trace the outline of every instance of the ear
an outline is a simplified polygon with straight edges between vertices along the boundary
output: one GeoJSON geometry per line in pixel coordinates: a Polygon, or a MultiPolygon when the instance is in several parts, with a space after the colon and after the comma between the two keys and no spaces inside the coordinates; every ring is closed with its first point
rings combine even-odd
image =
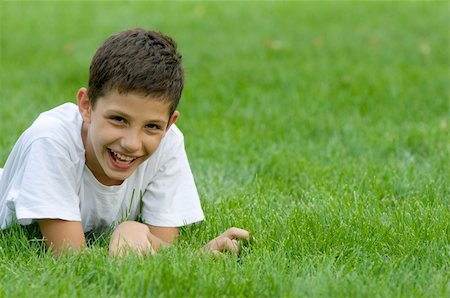
{"type": "Polygon", "coordinates": [[[178,111],[174,111],[174,112],[170,118],[167,126],[166,131],[168,131],[171,125],[175,123],[179,117],[180,113],[178,111]]]}
{"type": "Polygon", "coordinates": [[[89,123],[90,123],[91,117],[91,113],[92,107],[91,103],[87,94],[87,89],[83,87],[82,89],[81,87],[77,93],[78,108],[84,122],[89,123]]]}

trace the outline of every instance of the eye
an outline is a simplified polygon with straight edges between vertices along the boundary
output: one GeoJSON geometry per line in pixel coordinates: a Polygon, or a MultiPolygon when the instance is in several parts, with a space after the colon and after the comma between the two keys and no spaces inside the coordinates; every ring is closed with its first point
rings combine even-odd
{"type": "Polygon", "coordinates": [[[126,122],[126,121],[123,117],[119,116],[110,116],[109,119],[116,123],[120,123],[121,124],[126,122]]]}
{"type": "Polygon", "coordinates": [[[161,130],[161,126],[156,124],[147,124],[146,127],[147,128],[151,130],[161,130]]]}

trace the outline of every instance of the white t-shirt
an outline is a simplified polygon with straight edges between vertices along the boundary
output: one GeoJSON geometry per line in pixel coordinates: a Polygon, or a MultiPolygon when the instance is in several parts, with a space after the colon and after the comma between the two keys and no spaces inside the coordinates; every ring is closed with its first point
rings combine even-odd
{"type": "Polygon", "coordinates": [[[81,135],[82,118],[75,104],[66,103],[40,115],[32,125],[24,132],[15,145],[0,175],[0,229],[6,229],[14,220],[26,226],[37,219],[45,218],[81,221],[84,231],[100,232],[125,220],[140,219],[144,222],[155,226],[168,227],[177,227],[202,221],[204,217],[197,191],[184,148],[184,138],[179,129],[174,125],[169,129],[155,153],[137,168],[134,173],[120,185],[106,186],[97,181],[85,164],[85,151],[81,135]]]}

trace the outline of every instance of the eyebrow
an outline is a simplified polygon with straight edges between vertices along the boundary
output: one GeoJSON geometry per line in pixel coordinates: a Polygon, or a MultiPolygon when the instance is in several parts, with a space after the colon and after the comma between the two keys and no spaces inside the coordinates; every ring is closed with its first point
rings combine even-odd
{"type": "MultiPolygon", "coordinates": [[[[124,116],[124,117],[129,119],[133,117],[128,114],[124,112],[112,109],[106,111],[106,114],[119,114],[120,116],[124,116]]],[[[145,120],[145,123],[155,123],[163,126],[167,124],[167,121],[159,120],[145,120]]]]}

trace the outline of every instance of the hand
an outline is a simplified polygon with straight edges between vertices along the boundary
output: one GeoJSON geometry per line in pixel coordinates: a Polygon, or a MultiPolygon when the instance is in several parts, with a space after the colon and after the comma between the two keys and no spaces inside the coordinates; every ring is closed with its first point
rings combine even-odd
{"type": "Polygon", "coordinates": [[[229,229],[222,234],[212,240],[207,244],[203,248],[204,251],[211,252],[216,255],[225,251],[231,252],[237,255],[239,254],[240,249],[238,241],[240,239],[245,240],[249,240],[250,236],[249,232],[245,230],[238,228],[234,227],[229,229]]]}
{"type": "Polygon", "coordinates": [[[151,234],[147,225],[138,222],[132,221],[127,221],[120,224],[114,231],[111,237],[109,248],[109,254],[112,256],[124,256],[131,252],[135,253],[139,255],[144,255],[153,254],[156,252],[152,246],[152,241],[155,237],[151,234]]]}

